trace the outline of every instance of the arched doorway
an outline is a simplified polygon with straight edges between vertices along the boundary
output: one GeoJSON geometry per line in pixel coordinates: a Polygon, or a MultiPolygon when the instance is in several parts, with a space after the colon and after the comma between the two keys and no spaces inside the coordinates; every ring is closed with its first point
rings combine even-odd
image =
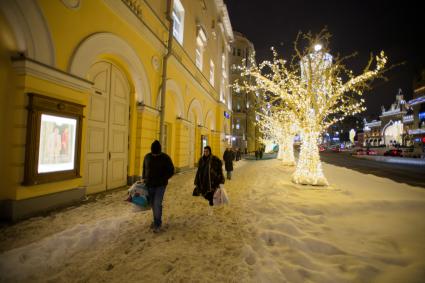
{"type": "Polygon", "coordinates": [[[384,127],[383,131],[384,141],[387,146],[397,143],[402,144],[403,124],[399,121],[391,121],[384,127]]]}
{"type": "Polygon", "coordinates": [[[88,193],[93,193],[119,187],[125,185],[127,181],[128,147],[129,115],[129,107],[130,85],[125,75],[118,67],[107,61],[100,61],[91,66],[88,73],[88,79],[94,83],[94,90],[89,99],[87,116],[86,153],[84,176],[85,183],[88,193]]]}

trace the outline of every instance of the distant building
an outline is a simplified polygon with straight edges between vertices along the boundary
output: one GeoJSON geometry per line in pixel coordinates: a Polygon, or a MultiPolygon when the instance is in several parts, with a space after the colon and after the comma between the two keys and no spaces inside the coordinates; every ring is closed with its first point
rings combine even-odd
{"type": "Polygon", "coordinates": [[[364,146],[384,146],[388,147],[397,145],[404,146],[411,146],[412,142],[409,133],[413,126],[413,113],[405,99],[400,88],[395,102],[391,104],[390,108],[386,110],[384,106],[380,109],[382,110],[378,120],[374,120],[369,122],[365,121],[364,130],[364,146]]]}
{"type": "MultiPolygon", "coordinates": [[[[232,125],[232,146],[235,148],[240,148],[242,152],[253,152],[256,148],[256,143],[258,132],[256,125],[256,116],[255,109],[257,97],[256,93],[242,92],[238,93],[233,90],[232,95],[233,120],[232,125]]],[[[238,32],[234,31],[234,40],[231,47],[230,60],[230,66],[239,66],[243,64],[243,59],[245,59],[245,66],[250,66],[249,58],[254,52],[254,45],[245,36],[238,32]]],[[[230,82],[233,83],[237,80],[241,80],[240,71],[235,68],[231,68],[230,82]]]]}
{"type": "Polygon", "coordinates": [[[425,154],[425,70],[423,70],[421,76],[416,80],[414,84],[414,88],[413,99],[408,102],[409,106],[412,108],[413,114],[413,123],[411,129],[409,129],[409,134],[415,148],[422,150],[422,154],[425,154]]]}

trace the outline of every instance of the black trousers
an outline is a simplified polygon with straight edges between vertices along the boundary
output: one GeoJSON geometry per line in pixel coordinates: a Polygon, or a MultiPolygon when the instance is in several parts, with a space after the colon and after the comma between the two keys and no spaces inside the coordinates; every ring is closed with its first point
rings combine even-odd
{"type": "Polygon", "coordinates": [[[214,192],[209,192],[203,197],[209,201],[209,205],[212,206],[213,206],[213,200],[214,192]]]}

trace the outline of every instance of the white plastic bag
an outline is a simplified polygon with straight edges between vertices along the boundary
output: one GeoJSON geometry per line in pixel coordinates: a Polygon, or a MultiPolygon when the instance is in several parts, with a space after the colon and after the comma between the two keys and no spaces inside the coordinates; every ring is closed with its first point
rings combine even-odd
{"type": "Polygon", "coordinates": [[[224,205],[229,203],[229,200],[226,192],[223,185],[221,183],[220,186],[216,191],[214,194],[213,198],[213,202],[214,206],[224,205]]]}

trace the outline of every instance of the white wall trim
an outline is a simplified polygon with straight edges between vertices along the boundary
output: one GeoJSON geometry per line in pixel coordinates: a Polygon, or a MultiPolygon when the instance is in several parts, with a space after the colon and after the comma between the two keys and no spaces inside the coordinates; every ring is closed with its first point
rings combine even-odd
{"type": "MultiPolygon", "coordinates": [[[[122,0],[103,0],[111,9],[115,13],[132,28],[136,30],[141,36],[145,40],[156,50],[162,54],[162,55],[166,53],[166,48],[165,44],[158,39],[146,26],[142,20],[140,19],[124,4],[122,0]]],[[[164,32],[167,32],[166,28],[164,32]]]]}
{"type": "Polygon", "coordinates": [[[216,126],[214,114],[212,110],[209,110],[206,115],[204,125],[208,128],[212,130],[216,130],[216,126]]]}
{"type": "Polygon", "coordinates": [[[142,102],[147,105],[151,106],[151,94],[148,76],[143,65],[134,49],[126,41],[114,34],[110,33],[96,33],[83,40],[75,50],[68,69],[70,73],[80,77],[86,77],[90,68],[95,62],[99,60],[99,56],[103,54],[113,54],[119,57],[128,68],[130,72],[131,78],[130,78],[135,87],[135,93],[137,102],[142,102]]]}
{"type": "Polygon", "coordinates": [[[84,79],[64,72],[41,63],[33,60],[23,58],[25,59],[18,59],[13,61],[13,67],[18,75],[28,75],[36,77],[47,81],[53,83],[68,87],[78,91],[87,92],[91,92],[93,83],[84,79]]]}
{"type": "Polygon", "coordinates": [[[48,26],[40,9],[36,1],[30,0],[7,0],[5,1],[0,1],[0,8],[11,27],[14,33],[17,43],[18,52],[24,53],[26,57],[30,58],[47,65],[55,66],[55,50],[48,26]]]}
{"type": "MultiPolygon", "coordinates": [[[[187,117],[184,112],[185,107],[184,106],[184,101],[181,89],[177,83],[173,80],[171,79],[167,79],[166,88],[167,92],[169,92],[173,93],[176,100],[177,105],[178,109],[176,109],[177,115],[177,116],[185,119],[187,117]]],[[[161,103],[161,92],[160,90],[157,97],[157,101],[156,105],[158,109],[160,109],[161,103]]],[[[167,104],[166,107],[167,109],[167,104]]]]}
{"type": "Polygon", "coordinates": [[[192,110],[196,113],[197,117],[197,119],[196,123],[198,123],[197,127],[199,124],[203,126],[203,113],[202,109],[201,104],[195,97],[191,102],[188,109],[187,116],[188,117],[190,117],[190,114],[192,110]]]}
{"type": "Polygon", "coordinates": [[[188,126],[193,126],[193,123],[191,121],[181,118],[176,118],[176,121],[179,122],[180,122],[188,126]]]}
{"type": "Polygon", "coordinates": [[[137,112],[141,112],[142,113],[146,112],[154,115],[155,116],[159,116],[159,110],[153,108],[145,105],[137,105],[137,112]]]}
{"type": "Polygon", "coordinates": [[[169,59],[169,67],[174,62],[173,66],[175,66],[184,74],[188,81],[189,82],[199,90],[204,96],[208,98],[211,102],[218,103],[218,99],[217,101],[210,93],[205,90],[199,82],[195,80],[193,76],[182,64],[175,56],[171,56],[169,59]]]}

